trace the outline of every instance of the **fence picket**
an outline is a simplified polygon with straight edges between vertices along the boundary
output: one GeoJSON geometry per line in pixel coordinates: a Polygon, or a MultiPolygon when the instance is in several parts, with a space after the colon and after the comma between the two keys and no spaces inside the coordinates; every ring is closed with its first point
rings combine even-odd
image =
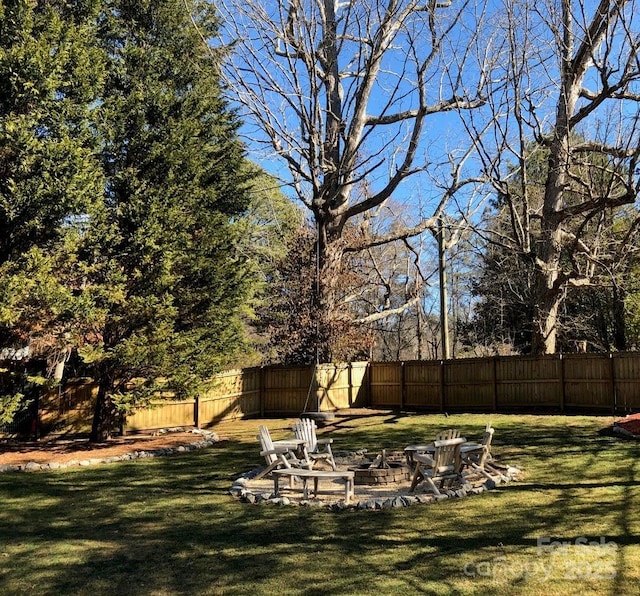
{"type": "MultiPolygon", "coordinates": [[[[392,362],[363,362],[319,365],[315,367],[274,366],[231,371],[216,375],[214,387],[195,402],[163,400],[146,409],[137,411],[126,419],[125,431],[134,431],[173,426],[191,426],[210,427],[223,420],[245,417],[297,415],[306,410],[328,411],[353,407],[403,408],[427,411],[505,411],[546,408],[625,413],[640,409],[640,353],[615,353],[611,354],[585,354],[494,357],[463,360],[392,362]]],[[[81,432],[89,429],[96,390],[91,382],[70,380],[62,387],[43,396],[40,400],[39,420],[52,431],[71,430],[81,432]]]]}

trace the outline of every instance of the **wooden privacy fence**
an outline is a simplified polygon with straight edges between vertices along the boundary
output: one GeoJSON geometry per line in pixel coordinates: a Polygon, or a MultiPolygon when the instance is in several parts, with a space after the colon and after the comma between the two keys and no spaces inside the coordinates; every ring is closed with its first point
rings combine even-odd
{"type": "Polygon", "coordinates": [[[503,411],[549,409],[620,413],[640,409],[640,353],[615,353],[611,354],[581,354],[534,356],[518,356],[438,361],[424,361],[381,363],[371,363],[369,371],[369,405],[373,407],[395,407],[438,412],[453,411],[503,411]]]}
{"type": "MultiPolygon", "coordinates": [[[[304,411],[330,411],[367,405],[367,362],[319,365],[315,368],[305,367],[276,366],[229,371],[216,375],[211,389],[205,394],[190,400],[160,400],[127,416],[123,430],[131,431],[176,427],[210,427],[223,420],[254,417],[297,415],[304,411]]],[[[89,380],[72,380],[40,400],[39,418],[42,426],[52,432],[68,431],[85,432],[90,429],[93,406],[97,393],[97,386],[89,380]]]]}
{"type": "MultiPolygon", "coordinates": [[[[520,410],[553,409],[561,411],[588,411],[596,413],[624,413],[640,409],[640,353],[616,353],[501,357],[436,361],[389,362],[361,362],[303,367],[276,366],[230,371],[217,375],[210,391],[196,399],[183,401],[160,401],[127,417],[124,427],[126,431],[183,426],[210,427],[221,421],[238,418],[298,415],[305,411],[330,411],[355,407],[396,408],[430,412],[467,411],[505,412],[520,410]]],[[[43,397],[40,406],[40,422],[54,429],[86,431],[91,425],[92,404],[97,392],[94,384],[88,381],[69,381],[56,393],[43,397]]]]}

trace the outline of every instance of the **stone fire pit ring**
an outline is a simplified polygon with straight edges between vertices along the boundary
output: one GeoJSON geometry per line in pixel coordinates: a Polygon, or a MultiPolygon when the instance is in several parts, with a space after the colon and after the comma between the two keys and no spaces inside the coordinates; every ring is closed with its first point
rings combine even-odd
{"type": "Polygon", "coordinates": [[[229,490],[230,495],[241,502],[254,505],[296,506],[329,508],[334,511],[377,510],[390,508],[407,507],[414,505],[433,503],[452,498],[462,498],[494,489],[496,486],[518,480],[522,474],[520,469],[509,466],[499,466],[501,475],[492,479],[483,478],[478,481],[465,484],[455,489],[444,490],[440,496],[426,493],[407,494],[410,473],[403,461],[395,461],[404,457],[403,453],[391,453],[387,460],[391,472],[375,473],[377,463],[365,448],[356,452],[337,454],[335,458],[339,469],[360,470],[359,474],[370,484],[354,482],[360,489],[361,493],[356,495],[355,501],[348,504],[342,499],[323,500],[315,498],[305,500],[295,495],[285,495],[277,496],[273,494],[273,480],[264,478],[257,482],[253,479],[262,471],[261,467],[239,475],[229,490]],[[384,492],[376,495],[375,490],[381,490],[384,492]],[[374,492],[370,495],[367,487],[374,492]],[[399,488],[396,492],[394,484],[399,488]]]}
{"type": "Polygon", "coordinates": [[[410,471],[406,464],[396,455],[387,456],[385,449],[378,456],[371,460],[347,469],[354,471],[354,481],[355,485],[392,485],[401,483],[409,479],[410,475],[410,471]]]}

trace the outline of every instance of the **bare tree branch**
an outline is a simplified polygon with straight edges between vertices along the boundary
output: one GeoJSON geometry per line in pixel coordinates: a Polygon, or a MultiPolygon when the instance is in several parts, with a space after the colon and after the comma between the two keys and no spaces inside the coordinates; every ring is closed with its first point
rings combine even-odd
{"type": "MultiPolygon", "coordinates": [[[[223,16],[223,41],[232,42],[232,52],[223,72],[234,100],[241,103],[243,117],[255,126],[252,146],[259,145],[281,159],[288,169],[288,180],[300,200],[312,213],[318,232],[321,277],[319,302],[330,311],[335,301],[331,267],[338,266],[346,249],[340,241],[347,223],[379,207],[405,188],[407,179],[423,175],[437,160],[427,158],[427,122],[445,114],[476,110],[487,101],[484,92],[490,68],[478,65],[476,38],[483,29],[484,10],[474,11],[471,0],[419,2],[415,0],[358,0],[339,2],[332,0],[222,0],[218,4],[223,16]],[[364,183],[371,189],[365,196],[356,191],[364,183]]],[[[433,219],[465,185],[445,185],[442,197],[436,198],[432,213],[400,230],[387,231],[372,242],[372,247],[419,234],[433,225],[433,219]]],[[[440,161],[438,167],[456,169],[455,164],[440,161]]]]}

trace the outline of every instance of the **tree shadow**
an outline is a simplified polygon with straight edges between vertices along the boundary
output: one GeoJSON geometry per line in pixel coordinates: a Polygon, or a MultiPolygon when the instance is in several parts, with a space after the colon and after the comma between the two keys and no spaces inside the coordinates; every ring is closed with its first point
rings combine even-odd
{"type": "MultiPolygon", "coordinates": [[[[243,440],[230,438],[205,449],[186,454],[49,473],[1,475],[0,551],[0,593],[23,593],[90,594],[107,590],[120,594],[266,593],[288,589],[303,594],[367,592],[380,581],[392,582],[394,592],[429,593],[420,582],[423,576],[440,583],[444,592],[457,590],[465,561],[483,560],[504,553],[534,553],[540,537],[573,540],[602,526],[606,539],[619,545],[616,577],[609,587],[623,593],[628,590],[633,564],[626,549],[640,545],[633,521],[637,497],[637,445],[591,438],[591,430],[538,425],[536,431],[505,419],[496,434],[497,446],[529,462],[536,475],[472,498],[397,510],[337,512],[321,509],[247,505],[230,498],[228,491],[234,478],[261,463],[258,442],[252,439],[252,425],[243,428],[243,440]],[[562,477],[565,470],[578,476],[562,477]],[[584,470],[572,469],[577,461],[584,470]],[[604,471],[597,464],[604,459],[604,471]]],[[[421,436],[430,437],[448,421],[470,435],[481,426],[479,418],[398,416],[396,423],[384,424],[393,418],[387,414],[357,419],[362,426],[340,425],[330,433],[337,445],[401,447],[421,436]]],[[[486,594],[498,588],[486,583],[475,586],[486,594]]]]}

